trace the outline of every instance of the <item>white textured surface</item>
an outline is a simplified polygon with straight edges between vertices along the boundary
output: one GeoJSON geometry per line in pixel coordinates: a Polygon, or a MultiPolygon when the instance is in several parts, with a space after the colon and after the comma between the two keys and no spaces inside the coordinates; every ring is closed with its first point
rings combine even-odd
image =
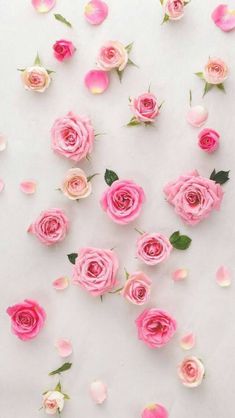
{"type": "Polygon", "coordinates": [[[110,15],[101,27],[90,27],[83,19],[84,0],[59,0],[54,11],[62,14],[73,23],[73,31],[56,21],[52,14],[37,15],[28,0],[0,0],[1,26],[1,120],[0,129],[8,138],[8,148],[0,157],[0,177],[6,181],[6,190],[0,195],[1,255],[0,271],[1,285],[0,333],[1,337],[1,389],[0,414],[2,418],[32,418],[44,415],[40,411],[41,393],[55,385],[56,379],[46,375],[61,363],[53,344],[60,337],[71,339],[74,347],[73,368],[63,376],[63,389],[72,396],[63,412],[63,417],[114,418],[137,418],[145,404],[157,401],[169,408],[170,418],[234,418],[234,374],[235,316],[234,287],[222,290],[215,282],[215,272],[222,263],[233,268],[234,244],[231,237],[234,232],[234,172],[230,182],[224,187],[225,193],[221,211],[194,228],[185,227],[164,200],[162,189],[166,182],[195,167],[206,177],[214,169],[231,169],[234,164],[234,102],[235,88],[234,33],[224,34],[215,26],[209,17],[218,0],[193,0],[187,7],[183,21],[161,25],[162,13],[158,0],[109,0],[110,15]],[[65,255],[86,245],[115,248],[120,258],[120,279],[125,265],[128,271],[143,268],[154,280],[152,299],[149,305],[164,308],[177,318],[179,326],[178,335],[162,350],[152,350],[137,340],[134,320],[142,309],[128,304],[116,295],[105,296],[102,303],[74,286],[59,294],[52,288],[51,281],[62,275],[71,275],[71,267],[65,255]],[[56,189],[66,170],[73,164],[53,154],[50,148],[50,128],[54,119],[70,110],[90,116],[97,132],[107,132],[97,139],[91,162],[84,161],[80,166],[90,174],[96,172],[103,173],[106,167],[114,169],[121,178],[132,178],[144,187],[148,198],[138,222],[126,227],[113,224],[100,209],[99,199],[105,187],[102,175],[93,179],[93,196],[79,203],[67,201],[56,189]],[[194,104],[201,104],[202,82],[192,74],[201,70],[209,55],[223,57],[232,71],[226,83],[227,95],[215,90],[203,99],[210,113],[207,125],[221,132],[221,148],[209,157],[197,148],[197,131],[186,124],[185,115],[188,105],[188,91],[192,88],[194,104]],[[82,84],[85,73],[94,66],[96,54],[102,42],[116,38],[126,44],[135,41],[131,57],[141,68],[127,68],[121,85],[113,73],[110,89],[103,96],[91,96],[82,84]],[[144,268],[134,257],[136,235],[135,226],[148,231],[159,231],[169,235],[178,228],[193,238],[192,248],[185,252],[174,252],[168,261],[157,268],[144,268]],[[48,317],[45,328],[35,341],[23,343],[10,333],[10,323],[4,309],[26,297],[35,298],[46,309],[48,317]],[[70,232],[63,244],[47,249],[26,232],[27,226],[44,208],[63,207],[72,222],[70,232]],[[188,390],[177,381],[176,367],[185,354],[179,347],[179,338],[186,331],[194,331],[198,341],[192,352],[204,360],[207,377],[199,389],[188,390]],[[151,81],[151,90],[165,103],[155,128],[126,128],[122,126],[132,117],[128,108],[128,96],[144,92],[151,81]],[[43,96],[25,91],[16,70],[32,63],[37,51],[46,67],[56,70],[51,87],[43,96]],[[79,49],[72,61],[62,64],[56,62],[52,54],[52,44],[59,38],[72,39],[79,49]],[[95,379],[102,379],[109,386],[109,400],[102,406],[93,405],[89,395],[89,383],[95,379]],[[22,195],[18,184],[29,177],[38,181],[38,192],[33,196],[22,195]],[[185,283],[174,284],[170,276],[173,269],[187,267],[191,273],[185,283]]]}

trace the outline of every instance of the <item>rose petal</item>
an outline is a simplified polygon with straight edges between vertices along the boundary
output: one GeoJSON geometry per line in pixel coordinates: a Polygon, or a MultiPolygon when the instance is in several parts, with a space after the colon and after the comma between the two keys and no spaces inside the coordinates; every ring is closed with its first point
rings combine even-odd
{"type": "Polygon", "coordinates": [[[36,11],[40,13],[46,13],[50,11],[55,5],[56,4],[56,0],[32,0],[32,4],[36,11]]]}
{"type": "Polygon", "coordinates": [[[5,186],[4,181],[0,179],[0,192],[2,192],[5,186]]]}
{"type": "Polygon", "coordinates": [[[53,284],[54,289],[58,290],[62,290],[66,289],[69,285],[69,279],[66,277],[61,277],[53,281],[52,286],[53,284]]]}
{"type": "Polygon", "coordinates": [[[193,348],[195,344],[196,341],[195,336],[193,333],[190,333],[186,334],[181,338],[180,343],[181,348],[185,350],[189,350],[193,348]]]}
{"type": "Polygon", "coordinates": [[[231,282],[231,274],[229,270],[224,266],[222,266],[217,270],[216,275],[216,281],[218,285],[222,287],[226,287],[230,286],[231,282]]]}
{"type": "Polygon", "coordinates": [[[226,32],[230,31],[235,28],[235,10],[229,10],[228,6],[224,4],[220,4],[222,5],[217,6],[213,12],[211,16],[216,26],[218,26],[221,30],[226,32]]]}
{"type": "Polygon", "coordinates": [[[24,181],[20,183],[20,188],[23,193],[28,194],[34,194],[36,190],[36,182],[34,181],[24,181]]]}
{"type": "Polygon", "coordinates": [[[85,17],[88,22],[93,25],[98,25],[100,24],[107,18],[108,14],[108,7],[106,3],[100,0],[91,0],[85,7],[85,17]]]}
{"type": "Polygon", "coordinates": [[[100,94],[102,93],[108,88],[109,84],[109,77],[108,72],[100,70],[90,70],[86,75],[84,80],[85,84],[89,91],[93,94],[100,94]]]}
{"type": "Polygon", "coordinates": [[[172,274],[172,279],[175,281],[180,281],[186,279],[188,275],[188,270],[186,269],[179,269],[175,270],[172,274]]]}
{"type": "Polygon", "coordinates": [[[192,107],[191,107],[188,112],[186,117],[188,122],[188,123],[194,127],[200,127],[205,123],[208,118],[208,112],[203,106],[199,105],[196,106],[192,107]]]}
{"type": "Polygon", "coordinates": [[[56,341],[55,346],[57,349],[59,356],[63,357],[67,357],[71,355],[73,350],[72,347],[71,341],[67,339],[60,339],[56,341]]]}
{"type": "Polygon", "coordinates": [[[6,148],[7,143],[6,138],[2,135],[0,133],[0,152],[5,150],[6,148]]]}
{"type": "Polygon", "coordinates": [[[107,396],[107,385],[100,381],[94,381],[90,386],[90,392],[91,396],[95,403],[100,404],[101,404],[106,400],[107,396]]]}

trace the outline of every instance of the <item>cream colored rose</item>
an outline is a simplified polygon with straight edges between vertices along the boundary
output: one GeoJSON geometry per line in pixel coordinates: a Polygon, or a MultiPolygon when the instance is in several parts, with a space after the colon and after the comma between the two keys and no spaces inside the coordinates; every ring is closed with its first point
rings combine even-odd
{"type": "Polygon", "coordinates": [[[114,69],[118,69],[119,71],[123,71],[126,66],[128,62],[128,53],[124,45],[121,43],[117,41],[109,41],[101,47],[97,59],[97,63],[99,67],[100,68],[105,71],[110,71],[114,69]]]}
{"type": "Polygon", "coordinates": [[[58,411],[59,413],[63,410],[64,404],[64,394],[58,391],[48,391],[43,397],[43,407],[46,413],[50,415],[53,415],[57,413],[58,411]]]}
{"type": "Polygon", "coordinates": [[[76,200],[85,198],[89,196],[91,192],[92,188],[91,186],[91,182],[89,182],[85,173],[82,169],[78,168],[71,168],[73,169],[69,169],[62,183],[61,188],[61,189],[65,196],[72,200],[76,200]]]}
{"type": "Polygon", "coordinates": [[[27,67],[24,71],[23,70],[21,75],[24,86],[27,90],[30,90],[42,93],[43,92],[49,87],[51,80],[50,76],[45,68],[41,66],[37,66],[27,67]]]}

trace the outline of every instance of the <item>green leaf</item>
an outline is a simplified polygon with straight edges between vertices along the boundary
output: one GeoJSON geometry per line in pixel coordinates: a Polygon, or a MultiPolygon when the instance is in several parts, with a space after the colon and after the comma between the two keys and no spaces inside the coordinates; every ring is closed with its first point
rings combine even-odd
{"type": "Polygon", "coordinates": [[[129,65],[136,66],[134,67],[139,68],[137,64],[135,64],[129,57],[128,60],[127,64],[129,65]]]}
{"type": "Polygon", "coordinates": [[[18,69],[16,70],[22,72],[25,71],[25,68],[23,69],[18,69]]]}
{"type": "Polygon", "coordinates": [[[141,125],[141,121],[140,123],[135,117],[133,117],[126,126],[136,126],[141,125]]]}
{"type": "Polygon", "coordinates": [[[163,5],[164,0],[160,0],[161,5],[163,5]]]}
{"type": "Polygon", "coordinates": [[[225,183],[229,180],[229,174],[230,170],[228,171],[222,171],[216,172],[216,170],[214,169],[210,176],[210,179],[221,185],[225,183]]]}
{"type": "Polygon", "coordinates": [[[163,24],[169,21],[169,16],[166,14],[165,13],[162,23],[163,24]]]}
{"type": "Polygon", "coordinates": [[[69,395],[68,395],[64,393],[63,393],[65,401],[66,400],[70,400],[70,399],[69,395]]]}
{"type": "Polygon", "coordinates": [[[103,301],[103,295],[100,295],[100,299],[102,303],[103,301]]]}
{"type": "Polygon", "coordinates": [[[209,83],[205,83],[204,91],[203,94],[203,98],[214,86],[214,85],[209,83]]]}
{"type": "Polygon", "coordinates": [[[60,14],[54,14],[55,19],[63,23],[69,27],[72,28],[72,24],[67,20],[60,14]]]}
{"type": "Polygon", "coordinates": [[[62,386],[61,388],[61,384],[59,381],[54,390],[60,392],[61,392],[62,386]]]}
{"type": "Polygon", "coordinates": [[[189,90],[189,100],[190,108],[192,105],[192,92],[193,91],[189,90]]]}
{"type": "Polygon", "coordinates": [[[46,70],[49,75],[53,73],[55,73],[55,71],[54,70],[46,69],[46,70]]]}
{"type": "Polygon", "coordinates": [[[93,178],[98,175],[100,174],[98,173],[94,173],[94,174],[87,177],[87,181],[90,182],[92,179],[93,178]]]}
{"type": "Polygon", "coordinates": [[[225,93],[226,93],[224,86],[224,85],[222,82],[221,84],[217,84],[216,86],[217,88],[225,93]]]}
{"type": "Polygon", "coordinates": [[[194,74],[200,78],[200,79],[204,80],[204,76],[203,72],[197,72],[194,74]]]}
{"type": "Polygon", "coordinates": [[[111,186],[113,183],[114,182],[119,179],[119,178],[115,172],[111,170],[107,169],[106,169],[104,177],[105,179],[105,183],[106,181],[107,185],[111,186]]]}
{"type": "Polygon", "coordinates": [[[122,291],[123,287],[122,287],[120,288],[119,288],[113,291],[109,292],[110,294],[114,294],[118,293],[122,291]]]}
{"type": "Polygon", "coordinates": [[[184,250],[188,248],[190,246],[192,239],[185,235],[181,235],[179,231],[177,231],[173,233],[170,238],[170,241],[173,247],[180,250],[184,250]]]}
{"type": "Polygon", "coordinates": [[[116,71],[118,75],[120,82],[122,81],[123,73],[124,75],[124,70],[120,71],[117,69],[116,70],[116,71]]]}
{"type": "Polygon", "coordinates": [[[125,48],[128,53],[128,55],[131,51],[133,47],[134,42],[133,42],[129,44],[125,47],[125,48]]]}
{"type": "Polygon", "coordinates": [[[49,373],[49,376],[56,375],[54,374],[59,374],[70,369],[72,365],[72,363],[67,362],[62,365],[62,366],[55,370],[49,373]]]}
{"type": "Polygon", "coordinates": [[[170,236],[170,240],[171,244],[172,244],[179,239],[180,235],[180,233],[181,232],[177,231],[175,232],[170,236]]]}
{"type": "Polygon", "coordinates": [[[34,62],[34,65],[39,66],[41,66],[41,62],[38,52],[34,62]]]}
{"type": "Polygon", "coordinates": [[[126,269],[124,269],[126,278],[126,280],[128,280],[130,275],[126,269]]]}
{"type": "Polygon", "coordinates": [[[68,258],[71,263],[74,264],[76,263],[76,258],[78,257],[78,253],[71,253],[67,255],[68,258]]]}

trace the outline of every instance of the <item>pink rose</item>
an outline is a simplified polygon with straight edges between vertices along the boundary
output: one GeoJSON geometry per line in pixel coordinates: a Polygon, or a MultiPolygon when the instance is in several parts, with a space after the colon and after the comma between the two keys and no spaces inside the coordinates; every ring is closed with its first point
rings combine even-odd
{"type": "Polygon", "coordinates": [[[92,150],[95,136],[94,135],[94,130],[89,119],[85,117],[77,116],[70,111],[65,117],[59,118],[55,121],[53,126],[51,130],[51,140],[52,148],[56,153],[65,157],[73,160],[77,162],[86,157],[92,150]]]}
{"type": "Polygon", "coordinates": [[[144,409],[142,413],[141,418],[168,418],[168,413],[165,407],[159,404],[151,404],[144,409]]]}
{"type": "Polygon", "coordinates": [[[93,296],[99,296],[103,295],[111,290],[116,286],[117,282],[117,277],[116,277],[119,264],[116,254],[110,250],[100,249],[89,247],[80,249],[78,254],[73,271],[73,284],[82,286],[86,290],[93,296]]]}
{"type": "Polygon", "coordinates": [[[209,216],[213,209],[219,211],[223,196],[223,191],[221,185],[212,180],[200,176],[196,170],[188,174],[181,176],[176,180],[169,183],[165,186],[164,191],[167,201],[174,206],[176,212],[188,225],[195,225],[209,216]]]}
{"type": "Polygon", "coordinates": [[[65,196],[72,200],[76,200],[85,198],[89,196],[91,192],[91,182],[88,181],[86,175],[82,169],[78,168],[71,168],[73,169],[69,169],[62,183],[61,188],[61,189],[65,196]]]}
{"type": "Polygon", "coordinates": [[[50,76],[45,68],[41,66],[35,65],[31,67],[28,67],[24,70],[21,73],[22,81],[24,85],[25,89],[42,93],[43,92],[49,87],[51,80],[50,76]]]}
{"type": "Polygon", "coordinates": [[[56,41],[56,42],[53,46],[54,54],[55,58],[59,61],[63,61],[72,57],[74,54],[76,50],[76,49],[72,42],[70,41],[61,39],[61,40],[56,41]]]}
{"type": "Polygon", "coordinates": [[[43,327],[46,318],[46,314],[44,310],[36,301],[32,300],[27,300],[27,298],[24,302],[8,307],[6,312],[10,316],[11,320],[11,328],[13,333],[21,340],[26,341],[35,338],[43,327]]]}
{"type": "Polygon", "coordinates": [[[129,276],[121,292],[121,295],[126,299],[132,303],[137,305],[141,305],[145,304],[148,300],[150,295],[150,288],[152,283],[151,279],[142,272],[135,272],[129,276]]]}
{"type": "Polygon", "coordinates": [[[134,220],[139,216],[145,197],[143,189],[137,184],[130,180],[115,180],[111,186],[107,188],[103,195],[101,199],[101,205],[103,209],[113,221],[119,224],[127,224],[134,220]]]}
{"type": "Polygon", "coordinates": [[[203,129],[199,134],[198,138],[199,138],[198,144],[201,149],[208,153],[212,153],[213,152],[217,149],[219,145],[219,141],[220,135],[215,130],[206,128],[208,129],[203,129]]]}
{"type": "Polygon", "coordinates": [[[162,234],[158,233],[144,233],[138,238],[137,243],[137,256],[140,260],[149,265],[155,265],[167,259],[169,256],[173,248],[168,238],[162,234]]]}
{"type": "Polygon", "coordinates": [[[119,71],[123,71],[126,66],[128,62],[128,53],[124,45],[117,41],[110,41],[101,47],[97,59],[97,63],[99,67],[100,68],[105,71],[110,71],[114,69],[118,69],[119,71]]]}
{"type": "Polygon", "coordinates": [[[62,210],[56,208],[54,209],[50,209],[42,212],[36,220],[36,221],[32,223],[28,229],[28,233],[29,232],[33,234],[44,244],[48,246],[58,243],[64,239],[68,230],[69,224],[68,218],[62,210]]]}
{"type": "Polygon", "coordinates": [[[154,122],[155,118],[157,117],[159,113],[159,109],[155,95],[149,93],[145,93],[136,98],[131,99],[130,107],[134,115],[139,122],[154,122]]]}
{"type": "Polygon", "coordinates": [[[167,344],[176,332],[177,324],[174,318],[171,317],[167,312],[160,310],[156,308],[151,308],[143,311],[136,320],[136,323],[138,331],[138,335],[139,339],[143,341],[147,345],[151,348],[158,348],[162,347],[167,344]]]}
{"type": "Polygon", "coordinates": [[[227,78],[228,76],[228,68],[225,62],[218,58],[210,58],[204,69],[203,76],[204,74],[204,78],[207,83],[215,85],[223,83],[227,78]]]}
{"type": "Polygon", "coordinates": [[[171,20],[178,20],[182,18],[184,14],[184,0],[165,0],[164,6],[165,12],[165,13],[169,18],[171,20]]]}
{"type": "Polygon", "coordinates": [[[203,378],[205,374],[205,369],[203,363],[196,357],[192,356],[190,357],[186,357],[183,361],[178,367],[178,373],[179,377],[181,380],[183,385],[191,388],[199,386],[202,382],[203,378]]]}
{"type": "Polygon", "coordinates": [[[62,393],[58,391],[54,390],[55,391],[50,391],[46,392],[43,396],[43,406],[45,413],[50,415],[54,415],[58,413],[60,415],[64,407],[64,403],[65,395],[62,393]]]}

